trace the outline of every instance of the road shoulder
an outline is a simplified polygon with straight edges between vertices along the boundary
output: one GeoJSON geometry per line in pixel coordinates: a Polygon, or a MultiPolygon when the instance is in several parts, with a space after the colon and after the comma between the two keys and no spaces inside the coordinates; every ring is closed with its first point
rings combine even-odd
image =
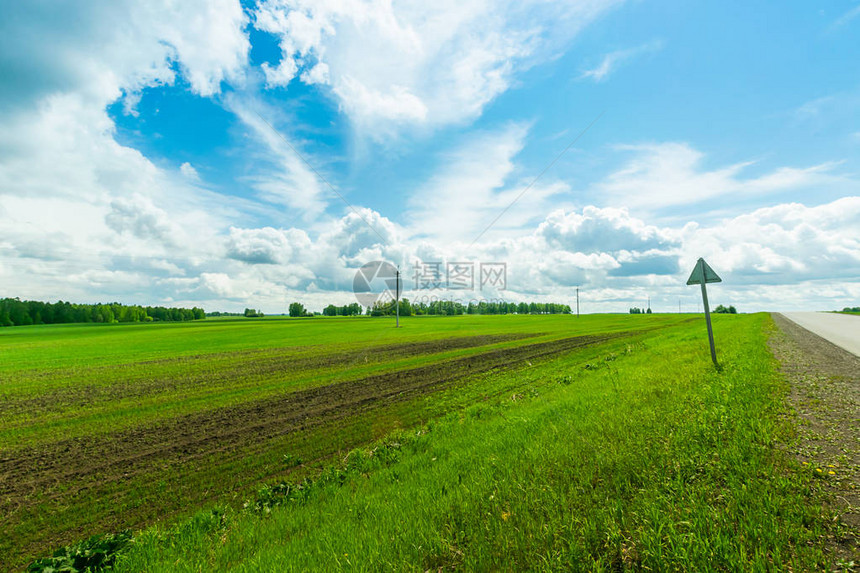
{"type": "Polygon", "coordinates": [[[780,314],[774,313],[773,318],[778,329],[771,338],[770,347],[790,385],[789,401],[797,416],[797,434],[795,442],[789,445],[790,451],[821,480],[827,490],[832,494],[833,508],[840,515],[843,525],[837,538],[829,540],[838,568],[852,570],[851,562],[860,563],[860,447],[860,358],[805,329],[780,314]]]}

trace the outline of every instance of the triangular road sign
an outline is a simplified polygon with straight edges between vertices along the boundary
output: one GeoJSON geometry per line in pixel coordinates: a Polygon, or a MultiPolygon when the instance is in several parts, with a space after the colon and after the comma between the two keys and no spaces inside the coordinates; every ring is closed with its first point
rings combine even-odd
{"type": "Polygon", "coordinates": [[[709,265],[705,262],[703,258],[699,258],[686,284],[688,285],[721,282],[721,279],[709,265]]]}

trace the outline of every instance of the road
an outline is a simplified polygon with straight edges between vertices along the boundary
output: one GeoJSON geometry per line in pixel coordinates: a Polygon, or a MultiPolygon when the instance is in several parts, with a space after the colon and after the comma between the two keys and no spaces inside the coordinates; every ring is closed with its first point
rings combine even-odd
{"type": "Polygon", "coordinates": [[[790,312],[783,315],[800,326],[854,354],[860,357],[860,316],[854,315],[820,312],[790,312]]]}

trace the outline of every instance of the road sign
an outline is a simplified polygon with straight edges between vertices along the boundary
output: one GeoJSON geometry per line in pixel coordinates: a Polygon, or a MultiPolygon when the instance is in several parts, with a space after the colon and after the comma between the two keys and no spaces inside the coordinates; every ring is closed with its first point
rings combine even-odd
{"type": "Polygon", "coordinates": [[[722,280],[704,260],[703,258],[699,258],[686,284],[688,285],[710,283],[722,282],[722,280]]]}
{"type": "Polygon", "coordinates": [[[715,366],[719,366],[717,360],[708,302],[706,287],[706,283],[711,283],[722,282],[722,280],[711,267],[707,264],[703,258],[699,258],[687,282],[688,285],[700,284],[702,293],[704,308],[712,360],[715,366]]]}

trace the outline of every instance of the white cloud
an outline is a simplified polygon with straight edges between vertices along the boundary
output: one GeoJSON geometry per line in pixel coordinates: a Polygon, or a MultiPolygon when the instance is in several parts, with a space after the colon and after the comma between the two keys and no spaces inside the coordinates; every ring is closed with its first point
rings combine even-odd
{"type": "Polygon", "coordinates": [[[119,144],[106,107],[124,96],[131,113],[141,88],[174,82],[177,72],[188,81],[192,92],[205,96],[216,93],[224,79],[240,84],[249,46],[244,26],[246,20],[238,1],[213,0],[209,2],[122,2],[44,7],[36,2],[11,5],[0,24],[0,72],[11,87],[0,95],[0,197],[5,215],[0,223],[3,283],[22,296],[84,300],[117,298],[123,293],[140,303],[171,298],[157,278],[162,275],[196,274],[216,250],[218,230],[244,217],[242,201],[220,195],[213,201],[213,193],[202,187],[190,163],[177,170],[159,168],[137,150],[119,144]]]}
{"type": "Polygon", "coordinates": [[[799,119],[811,119],[819,116],[827,109],[833,106],[838,100],[837,96],[831,95],[821,97],[805,102],[794,111],[795,116],[799,119]]]}
{"type": "Polygon", "coordinates": [[[622,64],[638,56],[648,53],[652,53],[663,49],[663,41],[654,41],[632,48],[617,50],[606,54],[598,65],[592,69],[583,72],[581,78],[591,79],[599,83],[605,79],[622,64]]]}
{"type": "Polygon", "coordinates": [[[860,197],[847,197],[814,208],[794,203],[759,209],[723,222],[719,225],[704,229],[689,228],[685,235],[686,265],[692,268],[692,262],[699,256],[709,257],[719,262],[733,282],[748,284],[795,284],[799,282],[826,279],[836,281],[847,278],[856,279],[860,255],[860,236],[855,232],[860,226],[860,197]]]}
{"type": "Polygon", "coordinates": [[[401,85],[390,85],[385,92],[373,89],[349,75],[344,75],[333,91],[340,98],[342,109],[353,117],[363,118],[363,122],[370,123],[379,119],[395,122],[421,122],[427,118],[428,109],[424,102],[406,87],[401,85]]]}
{"type": "Polygon", "coordinates": [[[257,169],[255,174],[249,177],[258,193],[259,198],[270,203],[298,209],[306,220],[310,220],[320,215],[326,207],[326,192],[320,178],[309,166],[303,158],[306,153],[299,150],[300,144],[291,140],[290,134],[277,131],[269,119],[264,119],[262,114],[275,115],[271,108],[261,108],[258,102],[247,100],[231,94],[226,99],[227,106],[250,130],[256,141],[263,144],[266,153],[262,157],[269,167],[257,169]]]}
{"type": "Polygon", "coordinates": [[[104,217],[108,227],[120,234],[127,232],[136,237],[143,240],[154,240],[169,246],[176,246],[176,237],[178,230],[170,220],[165,210],[156,207],[148,198],[138,195],[129,198],[118,198],[111,201],[110,212],[104,217]]]}
{"type": "Polygon", "coordinates": [[[195,182],[199,182],[200,178],[199,174],[195,168],[188,162],[185,162],[180,165],[180,173],[188,179],[195,182]]]}
{"type": "Polygon", "coordinates": [[[543,217],[552,207],[559,205],[558,196],[569,190],[568,186],[562,182],[539,183],[528,189],[519,201],[496,220],[523,192],[533,180],[518,177],[514,159],[524,147],[529,128],[522,124],[509,124],[501,129],[472,135],[459,146],[442,156],[443,167],[425,184],[412,193],[409,200],[409,211],[406,216],[410,233],[444,243],[473,241],[492,223],[491,229],[482,240],[501,235],[509,235],[512,229],[518,229],[543,217]]]}
{"type": "Polygon", "coordinates": [[[223,80],[240,81],[250,45],[244,29],[246,19],[238,0],[192,0],[179,3],[167,1],[137,2],[129,1],[55,4],[33,3],[14,3],[5,7],[3,21],[0,25],[0,72],[8,89],[0,97],[0,106],[22,107],[51,94],[77,92],[101,106],[116,99],[124,92],[132,94],[149,85],[173,83],[175,75],[173,64],[177,65],[195,93],[206,95],[217,93],[223,80]]]}
{"type": "Polygon", "coordinates": [[[256,229],[243,229],[231,227],[229,231],[229,238],[227,246],[227,257],[249,263],[262,264],[284,264],[290,262],[295,251],[310,248],[310,239],[304,231],[297,229],[284,230],[267,227],[256,229]]]}
{"type": "Polygon", "coordinates": [[[742,178],[742,172],[755,162],[738,163],[710,170],[701,168],[705,155],[684,143],[663,143],[631,146],[618,146],[619,150],[633,152],[633,157],[622,167],[594,187],[594,194],[608,204],[653,211],[673,206],[696,204],[723,197],[747,197],[817,186],[824,187],[845,183],[845,179],[832,173],[839,163],[825,163],[804,168],[782,167],[755,177],[742,178]]]}
{"type": "Polygon", "coordinates": [[[465,121],[478,117],[485,105],[510,87],[515,71],[530,66],[538,54],[546,55],[575,35],[584,26],[619,1],[615,0],[581,0],[558,5],[545,2],[489,2],[485,0],[443,0],[439,2],[412,1],[395,3],[354,0],[343,2],[320,2],[308,0],[266,0],[254,12],[254,26],[278,36],[283,57],[276,66],[263,65],[269,86],[286,86],[301,72],[302,82],[330,85],[331,93],[364,135],[383,141],[404,125],[435,126],[465,121]]]}
{"type": "Polygon", "coordinates": [[[586,253],[629,251],[646,251],[675,247],[679,242],[678,237],[667,231],[654,226],[647,225],[641,220],[630,216],[626,209],[587,207],[580,212],[559,210],[552,213],[539,225],[536,233],[546,240],[548,244],[558,249],[586,253]]]}

